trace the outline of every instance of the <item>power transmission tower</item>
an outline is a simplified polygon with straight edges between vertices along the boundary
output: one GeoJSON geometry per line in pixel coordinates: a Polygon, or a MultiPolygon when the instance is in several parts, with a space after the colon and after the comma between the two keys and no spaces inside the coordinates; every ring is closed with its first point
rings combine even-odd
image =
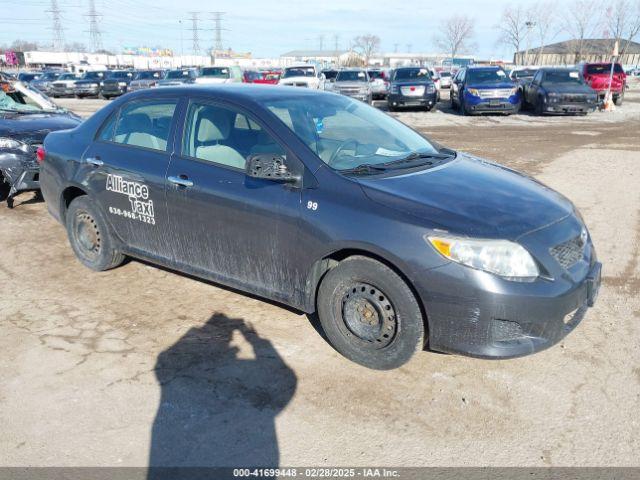
{"type": "Polygon", "coordinates": [[[399,45],[398,43],[394,43],[394,53],[398,53],[398,49],[399,45]]]}
{"type": "Polygon", "coordinates": [[[193,55],[200,55],[199,33],[200,29],[198,24],[199,20],[199,12],[189,12],[191,16],[192,28],[191,26],[192,38],[192,45],[193,55]]]}
{"type": "Polygon", "coordinates": [[[412,45],[413,44],[406,44],[407,53],[411,53],[412,45]]]}
{"type": "Polygon", "coordinates": [[[321,34],[318,36],[318,40],[319,50],[322,51],[323,51],[324,43],[324,36],[325,35],[321,34]]]}
{"type": "Polygon", "coordinates": [[[214,43],[214,51],[223,51],[224,47],[222,39],[222,31],[227,30],[222,27],[222,22],[225,12],[215,11],[217,12],[211,12],[214,23],[215,40],[214,43]]]}
{"type": "Polygon", "coordinates": [[[334,50],[336,53],[339,49],[339,41],[340,37],[338,34],[334,34],[333,36],[334,44],[334,50]]]}
{"type": "Polygon", "coordinates": [[[57,0],[51,0],[51,5],[50,10],[45,11],[51,14],[52,24],[53,39],[52,43],[54,51],[60,51],[64,50],[64,35],[63,28],[61,22],[61,12],[58,6],[57,0]]]}
{"type": "Polygon", "coordinates": [[[97,12],[95,6],[95,0],[89,0],[89,10],[86,16],[89,17],[89,21],[90,25],[89,30],[91,47],[93,52],[97,52],[103,50],[103,46],[102,42],[101,33],[98,24],[98,19],[100,16],[97,12]]]}

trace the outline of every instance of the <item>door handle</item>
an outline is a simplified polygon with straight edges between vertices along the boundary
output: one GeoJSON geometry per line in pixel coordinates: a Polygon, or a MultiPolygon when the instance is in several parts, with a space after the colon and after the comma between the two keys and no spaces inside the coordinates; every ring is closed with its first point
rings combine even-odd
{"type": "Polygon", "coordinates": [[[98,157],[89,157],[85,159],[85,161],[86,163],[94,166],[95,167],[99,167],[104,165],[104,162],[98,157]]]}
{"type": "Polygon", "coordinates": [[[167,178],[169,182],[178,186],[185,187],[191,187],[194,185],[193,181],[189,180],[186,176],[182,175],[177,177],[175,176],[171,176],[167,178]]]}

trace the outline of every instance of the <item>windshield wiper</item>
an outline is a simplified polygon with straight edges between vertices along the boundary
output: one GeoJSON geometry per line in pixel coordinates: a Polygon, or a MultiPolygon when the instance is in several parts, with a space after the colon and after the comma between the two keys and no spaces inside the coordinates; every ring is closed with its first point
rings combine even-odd
{"type": "Polygon", "coordinates": [[[388,169],[380,164],[377,165],[365,163],[352,168],[340,170],[341,173],[367,174],[372,174],[386,171],[388,169]]]}
{"type": "Polygon", "coordinates": [[[427,159],[442,160],[455,157],[455,153],[453,154],[437,153],[429,153],[413,152],[405,157],[387,162],[379,165],[386,167],[393,167],[409,163],[415,164],[416,165],[411,166],[433,165],[434,162],[426,162],[416,163],[416,160],[427,159]]]}

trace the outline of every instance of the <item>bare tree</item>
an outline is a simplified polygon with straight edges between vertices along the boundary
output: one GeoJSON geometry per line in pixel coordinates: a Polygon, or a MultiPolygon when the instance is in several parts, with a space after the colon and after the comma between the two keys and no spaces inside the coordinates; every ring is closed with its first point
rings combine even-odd
{"type": "Polygon", "coordinates": [[[582,60],[585,53],[586,40],[598,36],[597,34],[602,25],[602,17],[598,14],[601,4],[599,0],[572,0],[567,6],[565,10],[564,21],[564,29],[571,35],[574,45],[574,58],[570,60],[576,63],[582,60]]]}
{"type": "Polygon", "coordinates": [[[457,54],[467,51],[472,48],[471,41],[474,35],[474,22],[472,18],[464,15],[455,15],[450,17],[440,26],[439,31],[434,40],[437,46],[446,52],[451,54],[452,62],[457,54]]]}
{"type": "Polygon", "coordinates": [[[535,33],[536,42],[539,46],[533,63],[538,64],[542,62],[545,45],[560,32],[556,19],[556,14],[555,5],[549,1],[543,1],[535,4],[530,8],[528,15],[533,26],[535,33]]]}
{"type": "Polygon", "coordinates": [[[11,45],[10,49],[14,51],[22,52],[31,51],[35,51],[39,50],[39,46],[36,42],[21,40],[19,39],[14,41],[11,45]]]}
{"type": "Polygon", "coordinates": [[[527,11],[519,4],[517,6],[507,5],[504,9],[500,21],[496,26],[500,33],[499,42],[505,44],[514,48],[516,54],[522,50],[522,45],[528,33],[528,26],[530,22],[527,11]]]}
{"type": "Polygon", "coordinates": [[[364,60],[365,66],[369,64],[369,61],[373,53],[379,50],[381,41],[379,37],[375,35],[371,34],[366,34],[354,38],[353,43],[353,48],[357,51],[363,56],[364,60]]]}
{"type": "Polygon", "coordinates": [[[75,52],[86,53],[87,49],[86,45],[80,42],[72,42],[65,45],[64,50],[67,52],[75,52]]]}
{"type": "Polygon", "coordinates": [[[640,32],[640,0],[633,1],[629,0],[616,0],[607,10],[605,16],[606,25],[608,33],[613,39],[619,42],[620,50],[620,55],[624,55],[630,43],[640,32]]]}

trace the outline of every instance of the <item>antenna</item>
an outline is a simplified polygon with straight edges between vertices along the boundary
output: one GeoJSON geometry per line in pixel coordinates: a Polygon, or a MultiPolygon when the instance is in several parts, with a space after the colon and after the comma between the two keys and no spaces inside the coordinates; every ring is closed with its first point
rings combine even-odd
{"type": "Polygon", "coordinates": [[[89,17],[90,28],[89,29],[90,39],[91,45],[93,52],[97,52],[103,49],[101,34],[98,24],[98,19],[100,16],[97,12],[95,6],[95,0],[89,0],[89,13],[85,16],[89,17]]]}
{"type": "Polygon", "coordinates": [[[199,12],[189,12],[191,16],[192,28],[191,26],[192,38],[192,45],[193,55],[200,55],[199,33],[200,29],[198,25],[199,20],[198,15],[199,17],[199,12]]]}
{"type": "Polygon", "coordinates": [[[53,33],[53,39],[52,43],[54,51],[60,51],[64,50],[64,35],[63,28],[61,22],[61,12],[58,6],[57,0],[51,0],[51,5],[50,10],[47,10],[46,13],[51,13],[52,25],[51,29],[53,33]]]}

